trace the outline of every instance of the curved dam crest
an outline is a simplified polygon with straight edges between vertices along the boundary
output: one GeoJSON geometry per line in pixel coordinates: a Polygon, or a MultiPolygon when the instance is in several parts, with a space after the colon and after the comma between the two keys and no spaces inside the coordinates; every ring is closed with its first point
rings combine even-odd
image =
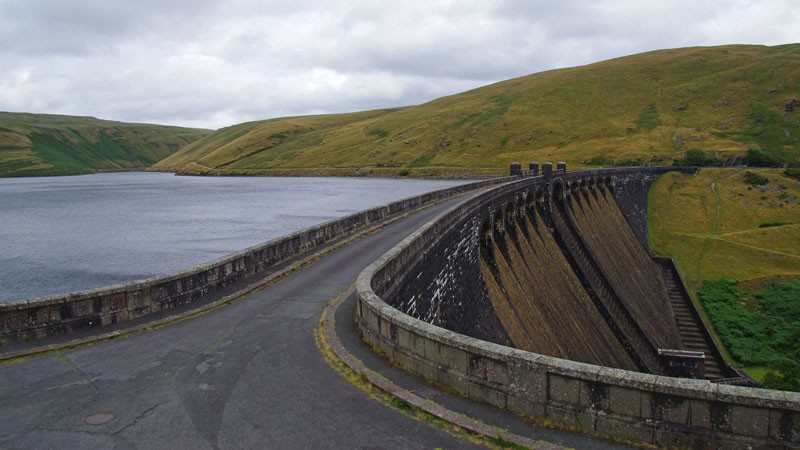
{"type": "Polygon", "coordinates": [[[686,351],[677,326],[664,276],[668,276],[652,258],[633,226],[646,227],[646,203],[640,204],[655,177],[638,173],[628,179],[591,178],[573,185],[560,179],[538,185],[499,202],[471,217],[455,232],[447,233],[412,271],[415,275],[398,287],[391,306],[429,323],[484,340],[546,355],[599,365],[659,374],[691,375],[692,370],[705,373],[702,361],[687,359],[681,363],[698,367],[673,367],[658,355],[659,350],[686,351]],[[644,215],[645,220],[628,221],[623,209],[633,216],[644,215]]]}
{"type": "Polygon", "coordinates": [[[493,188],[468,202],[463,202],[413,234],[365,270],[358,279],[358,323],[366,340],[398,365],[468,396],[530,417],[537,417],[610,435],[626,437],[656,445],[699,448],[786,448],[800,446],[800,394],[753,389],[751,380],[728,365],[686,292],[674,265],[669,259],[651,257],[646,242],[647,191],[659,174],[676,169],[692,174],[694,169],[646,168],[571,172],[545,164],[540,175],[532,163],[529,175],[518,170],[519,180],[493,188]]]}

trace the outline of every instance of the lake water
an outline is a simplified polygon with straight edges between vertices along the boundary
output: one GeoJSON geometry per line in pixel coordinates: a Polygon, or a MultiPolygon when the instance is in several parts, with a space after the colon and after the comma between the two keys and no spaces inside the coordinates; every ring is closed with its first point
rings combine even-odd
{"type": "Polygon", "coordinates": [[[162,173],[107,173],[69,177],[0,179],[0,303],[94,288],[168,273],[187,268],[308,227],[382,204],[459,184],[467,181],[358,178],[182,177],[162,173]]]}

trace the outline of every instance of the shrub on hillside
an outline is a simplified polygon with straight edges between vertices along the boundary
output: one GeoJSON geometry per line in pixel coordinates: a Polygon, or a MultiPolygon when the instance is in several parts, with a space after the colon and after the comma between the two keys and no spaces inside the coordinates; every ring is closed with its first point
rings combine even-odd
{"type": "Polygon", "coordinates": [[[758,173],[750,171],[743,172],[743,179],[745,183],[755,186],[761,186],[765,185],[769,183],[769,179],[766,177],[758,173]]]}
{"type": "Polygon", "coordinates": [[[697,292],[715,328],[733,357],[745,365],[756,366],[766,366],[769,371],[763,382],[764,387],[779,389],[800,391],[800,318],[800,280],[784,283],[774,283],[752,296],[758,301],[754,308],[749,309],[745,308],[746,294],[738,290],[738,283],[728,280],[705,281],[697,292]]]}
{"type": "Polygon", "coordinates": [[[699,167],[716,166],[721,165],[722,161],[711,154],[700,149],[693,148],[687,150],[684,158],[682,159],[676,160],[675,164],[682,166],[694,166],[699,167]]]}
{"type": "Polygon", "coordinates": [[[770,154],[764,152],[759,149],[753,148],[748,149],[743,162],[749,166],[754,167],[774,167],[778,165],[779,161],[774,157],[770,154]]]}

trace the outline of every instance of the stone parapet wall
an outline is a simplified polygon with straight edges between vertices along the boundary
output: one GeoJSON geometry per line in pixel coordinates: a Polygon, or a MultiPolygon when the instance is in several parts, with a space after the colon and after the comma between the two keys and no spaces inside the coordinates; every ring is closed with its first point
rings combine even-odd
{"type": "Polygon", "coordinates": [[[196,301],[224,287],[249,276],[266,270],[278,263],[349,233],[359,228],[382,220],[392,215],[464,192],[509,181],[514,178],[507,177],[488,180],[453,187],[402,200],[360,212],[269,241],[195,267],[164,276],[57,296],[0,304],[0,346],[69,333],[78,330],[98,327],[131,320],[196,301]]]}
{"type": "MultiPolygon", "coordinates": [[[[357,281],[359,326],[368,342],[405,368],[451,388],[469,397],[531,417],[544,418],[577,428],[664,446],[703,448],[800,448],[800,394],[717,384],[706,381],[659,376],[563,360],[494,344],[440,328],[407,315],[389,305],[397,300],[391,297],[408,276],[408,271],[425,258],[425,253],[441,239],[490,204],[492,199],[528,186],[524,180],[498,187],[453,208],[411,235],[363,271],[357,281]]],[[[630,176],[636,169],[621,171],[596,171],[597,177],[630,176]]]]}

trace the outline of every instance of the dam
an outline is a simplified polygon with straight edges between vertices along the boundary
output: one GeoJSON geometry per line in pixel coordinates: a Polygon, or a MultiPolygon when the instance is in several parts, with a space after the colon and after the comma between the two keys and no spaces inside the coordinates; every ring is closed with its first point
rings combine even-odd
{"type": "MultiPolygon", "coordinates": [[[[363,430],[336,410],[322,409],[319,419],[305,415],[317,397],[324,394],[326,406],[350,397],[335,390],[313,388],[336,384],[314,356],[312,333],[323,306],[357,274],[355,310],[363,339],[397,365],[460,394],[515,413],[589,431],[665,446],[783,448],[796,447],[800,441],[800,394],[752,389],[750,380],[726,364],[688,296],[671,261],[649,256],[646,237],[648,187],[659,175],[673,168],[639,168],[568,172],[565,164],[531,164],[525,172],[512,164],[512,176],[427,194],[362,212],[253,247],[184,272],[66,296],[0,306],[0,360],[17,358],[19,346],[90,332],[211,299],[211,314],[183,314],[177,324],[121,339],[107,333],[106,343],[5,366],[8,403],[44,411],[19,417],[8,414],[6,426],[16,442],[27,442],[19,431],[56,421],[69,431],[86,431],[88,425],[70,419],[124,407],[117,420],[158,432],[166,418],[178,418],[182,436],[197,436],[213,444],[239,434],[259,443],[265,434],[280,436],[279,421],[286,430],[312,420],[324,429],[331,420],[353,429],[341,439],[363,430]],[[353,244],[340,238],[412,209],[438,202],[448,204],[420,228],[406,230],[401,242],[369,264],[361,255],[381,243],[380,232],[353,244]],[[263,288],[252,282],[285,260],[333,243],[345,253],[318,272],[303,269],[285,277],[299,279],[294,290],[263,288]],[[72,361],[74,355],[85,363],[65,369],[60,357],[72,361]],[[74,376],[98,383],[75,383],[74,376]],[[279,404],[281,415],[269,414],[279,404]]],[[[309,435],[298,429],[295,439],[327,439],[328,435],[309,435]]],[[[354,415],[367,406],[355,402],[342,407],[354,415]]],[[[176,437],[163,435],[162,444],[176,437]]]]}
{"type": "Polygon", "coordinates": [[[531,163],[526,171],[512,163],[510,173],[519,179],[495,188],[452,209],[412,235],[365,270],[358,279],[358,324],[367,341],[398,365],[467,396],[530,417],[545,418],[566,425],[666,446],[701,448],[786,448],[798,445],[800,418],[800,394],[754,389],[752,379],[728,365],[689,296],[671,259],[651,257],[647,244],[647,195],[650,185],[661,174],[673,169],[693,174],[692,168],[643,168],[566,172],[566,164],[531,163]]]}
{"type": "Polygon", "coordinates": [[[609,367],[655,374],[747,384],[751,381],[725,363],[669,261],[651,258],[646,241],[646,192],[659,172],[636,171],[627,176],[584,173],[579,178],[567,177],[564,169],[554,172],[551,166],[543,165],[543,175],[530,176],[526,186],[491,200],[426,254],[410,272],[416,275],[398,286],[390,304],[401,311],[428,323],[479,339],[540,354],[609,367]],[[681,324],[676,319],[676,311],[680,311],[681,324]]]}

